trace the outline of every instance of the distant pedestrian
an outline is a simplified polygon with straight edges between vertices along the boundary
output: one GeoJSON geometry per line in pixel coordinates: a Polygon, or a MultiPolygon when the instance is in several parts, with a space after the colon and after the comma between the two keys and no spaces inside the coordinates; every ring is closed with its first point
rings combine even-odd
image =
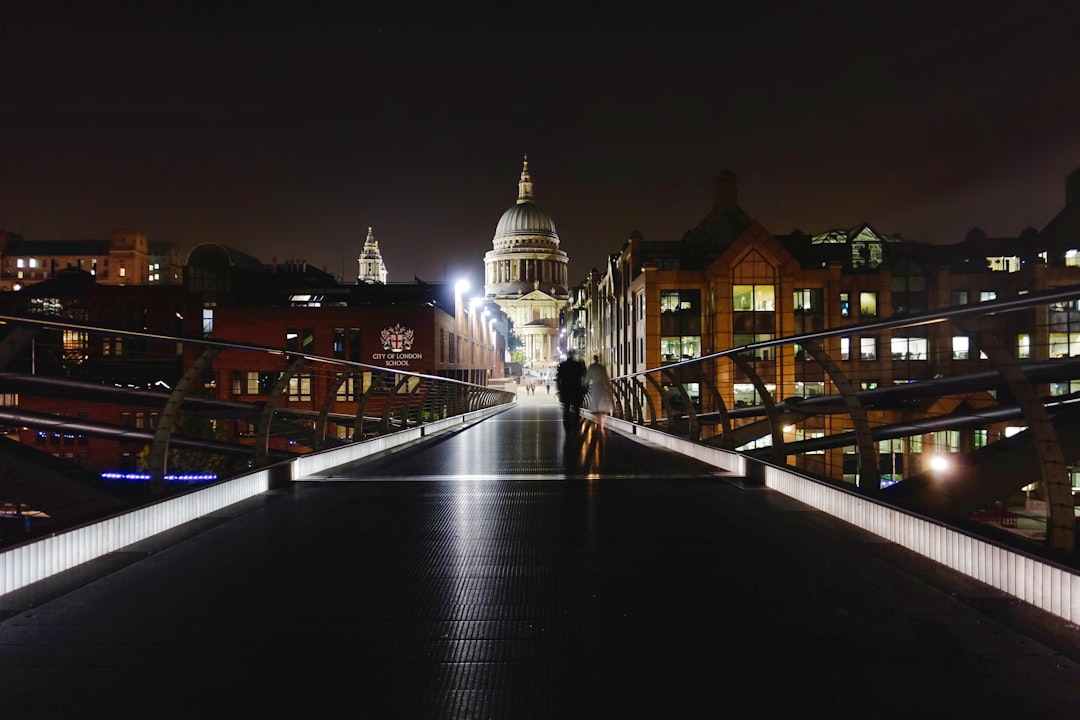
{"type": "Polygon", "coordinates": [[[576,436],[580,431],[580,410],[584,395],[584,377],[586,369],[584,363],[577,359],[575,349],[569,349],[565,360],[558,365],[556,373],[556,383],[559,400],[563,407],[563,415],[564,425],[568,436],[572,435],[576,436]]]}
{"type": "Polygon", "coordinates": [[[550,396],[551,385],[550,381],[547,381],[546,384],[546,391],[550,396]]]}
{"type": "Polygon", "coordinates": [[[600,362],[598,355],[594,355],[592,364],[587,369],[584,378],[584,383],[587,389],[589,401],[589,409],[593,412],[599,429],[603,430],[605,417],[613,412],[613,393],[610,379],[606,369],[600,362]]]}

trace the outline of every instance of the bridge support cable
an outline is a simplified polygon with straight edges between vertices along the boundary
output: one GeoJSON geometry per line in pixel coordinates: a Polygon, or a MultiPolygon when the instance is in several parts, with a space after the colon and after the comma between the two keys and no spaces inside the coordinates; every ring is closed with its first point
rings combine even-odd
{"type": "Polygon", "coordinates": [[[208,346],[185,371],[169,395],[159,417],[149,455],[150,494],[155,496],[164,494],[165,486],[165,477],[167,473],[169,442],[176,425],[183,403],[193,389],[201,387],[203,374],[221,350],[216,347],[208,346]]]}

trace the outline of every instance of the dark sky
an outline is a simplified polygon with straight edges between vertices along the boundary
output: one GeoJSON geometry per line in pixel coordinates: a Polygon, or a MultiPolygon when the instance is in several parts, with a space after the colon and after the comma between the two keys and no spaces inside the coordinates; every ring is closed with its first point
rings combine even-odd
{"type": "Polygon", "coordinates": [[[710,210],[712,179],[724,168],[737,175],[741,206],[774,233],[817,232],[867,221],[879,230],[929,242],[956,242],[976,225],[992,236],[1014,236],[1027,227],[1042,228],[1063,206],[1065,176],[1080,166],[1080,1],[796,2],[762,0],[687,17],[568,15],[549,5],[508,6],[488,16],[397,15],[252,4],[7,1],[0,10],[0,227],[36,239],[106,238],[114,228],[135,228],[189,250],[202,241],[228,244],[265,260],[303,259],[353,280],[368,225],[373,226],[393,281],[453,279],[466,273],[478,286],[497,220],[515,201],[522,156],[528,153],[537,203],[551,214],[570,261],[570,281],[577,284],[636,228],[648,239],[678,239],[710,210]]]}

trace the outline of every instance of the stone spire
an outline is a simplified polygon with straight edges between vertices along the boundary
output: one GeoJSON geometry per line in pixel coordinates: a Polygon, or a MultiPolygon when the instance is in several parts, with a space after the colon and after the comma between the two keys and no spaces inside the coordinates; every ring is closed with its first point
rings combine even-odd
{"type": "Polygon", "coordinates": [[[528,165],[527,154],[524,155],[523,167],[519,182],[519,195],[517,200],[517,204],[532,202],[533,197],[531,177],[528,170],[528,165]]]}
{"type": "Polygon", "coordinates": [[[370,225],[361,255],[358,259],[359,264],[358,283],[365,283],[372,284],[377,283],[386,284],[388,274],[385,264],[382,259],[378,243],[373,234],[373,229],[370,225]]]}

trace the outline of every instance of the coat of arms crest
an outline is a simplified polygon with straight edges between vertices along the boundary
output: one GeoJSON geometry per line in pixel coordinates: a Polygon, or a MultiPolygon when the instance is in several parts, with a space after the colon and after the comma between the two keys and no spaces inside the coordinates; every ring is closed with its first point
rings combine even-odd
{"type": "Polygon", "coordinates": [[[405,352],[411,349],[414,337],[414,330],[411,328],[405,328],[399,323],[394,326],[385,328],[381,331],[381,340],[384,350],[395,353],[405,352]]]}

